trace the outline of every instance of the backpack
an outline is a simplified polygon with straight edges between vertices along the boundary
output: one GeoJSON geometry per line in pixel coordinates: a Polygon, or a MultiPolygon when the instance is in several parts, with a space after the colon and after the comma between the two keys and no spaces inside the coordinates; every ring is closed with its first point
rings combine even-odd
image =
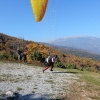
{"type": "Polygon", "coordinates": [[[45,60],[44,64],[46,65],[50,65],[52,61],[52,57],[50,56],[48,56],[45,60]]]}

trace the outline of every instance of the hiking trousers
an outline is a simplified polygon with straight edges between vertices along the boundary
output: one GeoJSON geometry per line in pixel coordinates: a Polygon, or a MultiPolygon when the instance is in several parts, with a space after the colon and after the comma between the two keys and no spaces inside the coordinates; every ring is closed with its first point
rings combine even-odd
{"type": "Polygon", "coordinates": [[[51,71],[52,70],[54,66],[53,62],[51,65],[47,66],[43,69],[43,71],[47,70],[50,66],[51,67],[51,71]]]}

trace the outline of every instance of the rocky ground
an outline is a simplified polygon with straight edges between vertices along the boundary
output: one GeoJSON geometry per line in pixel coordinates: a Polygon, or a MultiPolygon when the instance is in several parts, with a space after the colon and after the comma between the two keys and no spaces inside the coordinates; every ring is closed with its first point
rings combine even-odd
{"type": "Polygon", "coordinates": [[[77,76],[75,76],[75,74],[70,73],[62,71],[60,71],[56,69],[55,68],[53,72],[52,73],[49,69],[47,70],[43,73],[42,70],[44,68],[35,66],[30,66],[22,64],[14,63],[1,63],[0,61],[0,93],[1,97],[8,91],[13,91],[14,93],[18,93],[18,97],[17,100],[57,100],[64,97],[69,90],[69,86],[71,82],[72,83],[78,80],[77,76]]]}

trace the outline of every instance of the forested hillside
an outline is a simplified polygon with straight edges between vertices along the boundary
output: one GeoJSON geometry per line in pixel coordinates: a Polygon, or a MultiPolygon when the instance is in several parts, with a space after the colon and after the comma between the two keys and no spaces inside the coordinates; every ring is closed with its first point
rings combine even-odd
{"type": "Polygon", "coordinates": [[[0,60],[3,60],[16,61],[29,63],[31,64],[40,66],[44,66],[44,61],[45,57],[50,54],[52,56],[56,54],[58,55],[58,58],[55,64],[55,66],[63,68],[77,68],[81,70],[95,71],[97,72],[100,66],[100,62],[98,61],[94,61],[93,59],[78,57],[68,54],[62,53],[59,51],[51,47],[43,45],[44,44],[37,43],[33,41],[29,41],[22,39],[24,38],[20,39],[13,37],[0,33],[0,60]]]}
{"type": "Polygon", "coordinates": [[[63,53],[69,54],[81,57],[91,58],[91,59],[100,61],[100,55],[98,54],[93,53],[85,50],[81,50],[68,47],[62,47],[58,46],[60,47],[54,46],[52,47],[58,50],[63,53]]]}
{"type": "Polygon", "coordinates": [[[90,51],[85,50],[81,49],[72,48],[72,47],[59,46],[47,43],[41,43],[44,44],[53,48],[63,53],[68,54],[74,55],[80,57],[82,57],[91,58],[91,59],[100,61],[100,55],[92,52],[90,51]]]}

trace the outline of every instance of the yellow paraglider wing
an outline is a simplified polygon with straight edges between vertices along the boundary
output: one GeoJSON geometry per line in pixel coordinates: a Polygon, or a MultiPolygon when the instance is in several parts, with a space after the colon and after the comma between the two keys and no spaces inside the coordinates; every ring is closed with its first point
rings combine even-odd
{"type": "Polygon", "coordinates": [[[35,17],[36,22],[37,22],[41,21],[45,13],[48,2],[48,0],[30,0],[31,2],[32,9],[35,17]]]}

